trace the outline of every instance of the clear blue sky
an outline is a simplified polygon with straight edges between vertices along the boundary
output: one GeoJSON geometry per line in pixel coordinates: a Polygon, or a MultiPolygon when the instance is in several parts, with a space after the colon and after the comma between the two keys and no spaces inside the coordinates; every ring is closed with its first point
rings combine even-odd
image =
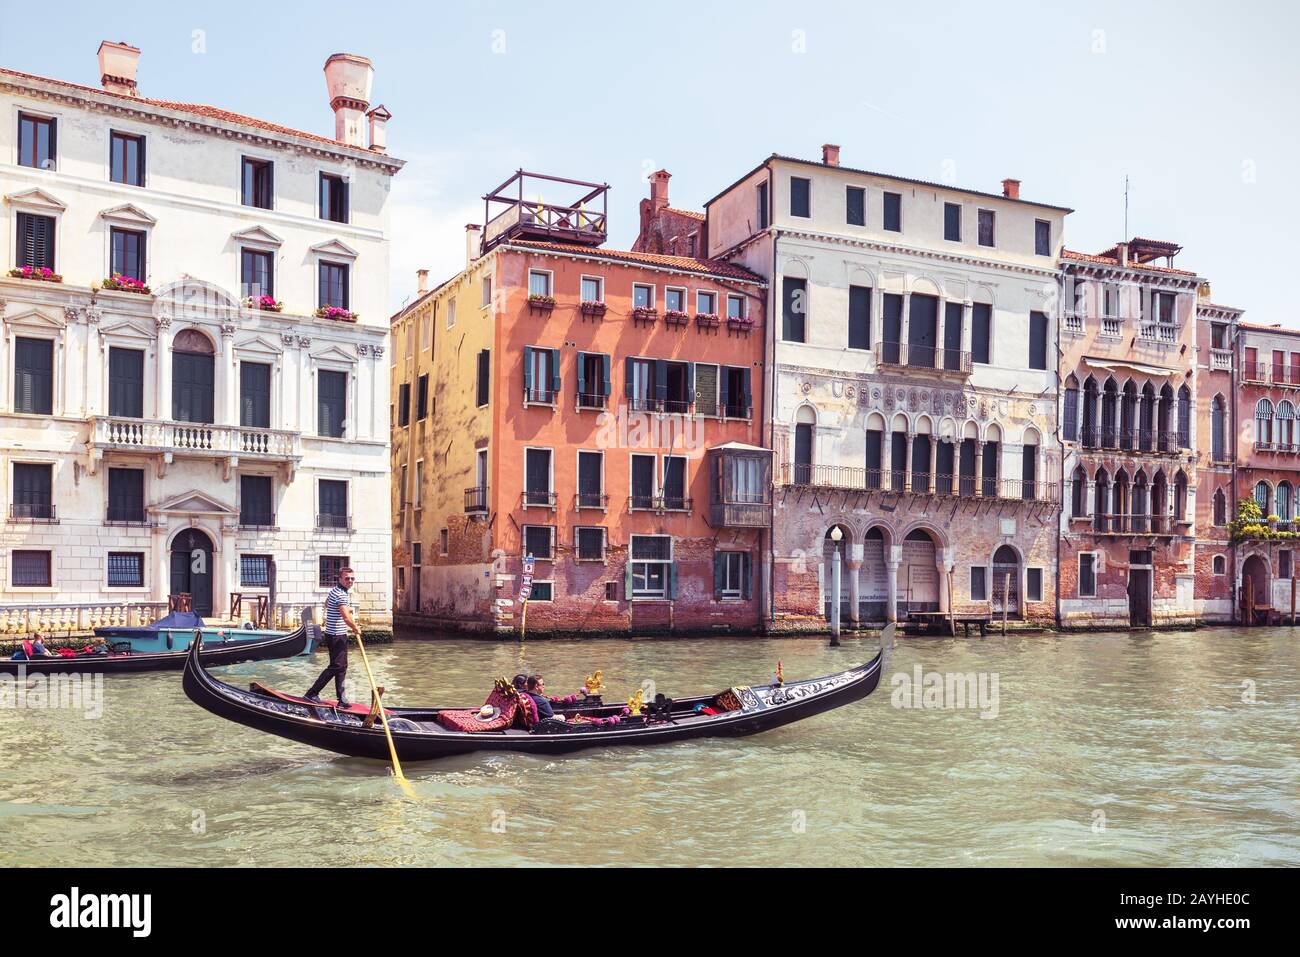
{"type": "Polygon", "coordinates": [[[1297,253],[1300,62],[1293,47],[1300,23],[1296,5],[1285,2],[1200,2],[978,3],[658,2],[643,4],[552,2],[178,4],[63,1],[47,30],[11,12],[0,38],[0,63],[11,68],[96,84],[95,51],[101,39],[123,40],[143,48],[139,82],[145,95],[217,105],[302,129],[333,134],[321,66],[333,51],[361,52],[376,62],[374,96],[391,110],[390,153],[409,160],[394,187],[393,304],[410,295],[419,265],[439,280],[457,269],[463,256],[463,225],[482,218],[481,195],[519,166],[611,183],[611,243],[625,247],[633,238],[647,170],[670,169],[672,205],[693,209],[773,151],[813,158],[824,141],[840,143],[845,164],[995,192],[1004,176],[1022,179],[1024,197],[1072,207],[1065,238],[1069,247],[1096,252],[1122,237],[1124,176],[1131,177],[1130,234],[1177,241],[1185,247],[1177,263],[1213,280],[1215,300],[1246,307],[1250,321],[1300,326],[1285,297],[1297,253]],[[204,31],[205,53],[191,51],[195,30],[204,31]]]}

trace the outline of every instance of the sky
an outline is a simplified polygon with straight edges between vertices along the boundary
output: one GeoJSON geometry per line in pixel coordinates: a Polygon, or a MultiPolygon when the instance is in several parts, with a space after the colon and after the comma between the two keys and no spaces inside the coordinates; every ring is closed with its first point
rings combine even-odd
{"type": "Polygon", "coordinates": [[[1300,59],[1294,52],[1300,5],[1280,0],[1221,2],[907,2],[584,3],[537,0],[335,3],[100,3],[60,0],[56,29],[0,29],[0,66],[95,85],[99,40],[122,40],[142,48],[139,87],[146,96],[210,104],[327,136],[334,133],[321,67],[332,52],[363,53],[375,63],[373,100],[389,107],[389,154],[408,160],[391,191],[393,308],[410,299],[421,266],[438,282],[464,265],[464,224],[482,221],[482,195],[520,168],[610,184],[610,247],[631,244],[649,171],[668,168],[672,206],[695,209],[773,152],[817,159],[823,142],[841,144],[844,165],[997,193],[1003,177],[1022,179],[1022,197],[1073,208],[1064,233],[1068,248],[1096,253],[1124,237],[1124,177],[1129,179],[1128,234],[1177,242],[1185,248],[1175,263],[1212,280],[1214,301],[1246,308],[1247,321],[1300,327],[1281,280],[1296,267],[1296,239],[1285,224],[1299,221],[1300,59]]]}

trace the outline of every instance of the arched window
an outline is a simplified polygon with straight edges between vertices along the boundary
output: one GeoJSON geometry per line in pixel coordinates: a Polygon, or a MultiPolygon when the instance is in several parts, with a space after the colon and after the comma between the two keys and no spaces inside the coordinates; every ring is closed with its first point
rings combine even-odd
{"type": "Polygon", "coordinates": [[[1133,449],[1137,440],[1136,423],[1138,405],[1136,384],[1131,379],[1125,384],[1121,401],[1120,416],[1120,448],[1127,450],[1133,449]]]}
{"type": "Polygon", "coordinates": [[[1221,489],[1215,492],[1213,503],[1213,524],[1220,527],[1226,526],[1227,522],[1226,507],[1226,497],[1221,489]]]}
{"type": "Polygon", "coordinates": [[[1254,488],[1254,498],[1256,503],[1266,518],[1270,513],[1270,488],[1266,481],[1259,481],[1254,488]]]}
{"type": "Polygon", "coordinates": [[[1103,392],[1102,407],[1102,437],[1101,446],[1109,448],[1118,447],[1118,388],[1113,378],[1106,380],[1103,392]]]}
{"type": "Polygon", "coordinates": [[[798,485],[811,485],[812,477],[815,414],[811,408],[804,406],[798,410],[795,430],[794,459],[794,483],[798,485]]]}
{"type": "Polygon", "coordinates": [[[1187,497],[1187,479],[1184,471],[1180,470],[1176,473],[1174,484],[1173,521],[1178,522],[1186,521],[1187,497]]]}
{"type": "Polygon", "coordinates": [[[1149,530],[1148,515],[1148,481],[1144,472],[1139,471],[1133,483],[1130,507],[1133,522],[1131,529],[1138,532],[1145,532],[1149,530]]]}
{"type": "Polygon", "coordinates": [[[1255,412],[1256,428],[1255,443],[1257,447],[1268,447],[1272,445],[1273,439],[1272,425],[1273,407],[1269,399],[1260,399],[1257,403],[1255,412]]]}
{"type": "Polygon", "coordinates": [[[1129,479],[1126,471],[1120,470],[1115,477],[1111,494],[1111,503],[1112,519],[1111,530],[1116,531],[1126,531],[1130,527],[1127,518],[1130,503],[1129,484],[1129,479]]]}
{"type": "Polygon", "coordinates": [[[1105,469],[1099,469],[1096,474],[1095,483],[1094,516],[1094,525],[1097,531],[1104,532],[1109,529],[1109,500],[1110,486],[1108,474],[1105,469]]]}
{"type": "Polygon", "coordinates": [[[1064,393],[1063,412],[1063,436],[1066,441],[1078,441],[1079,392],[1077,379],[1072,375],[1067,380],[1064,393]]]}
{"type": "Polygon", "coordinates": [[[1082,419],[1082,444],[1086,447],[1095,447],[1098,443],[1097,423],[1098,387],[1094,378],[1089,376],[1084,385],[1082,419]]]}
{"type": "Polygon", "coordinates": [[[1294,430],[1294,407],[1290,401],[1284,400],[1278,403],[1276,416],[1277,420],[1276,436],[1279,447],[1290,448],[1295,445],[1294,430]]]}
{"type": "Polygon", "coordinates": [[[1085,472],[1082,467],[1077,467],[1073,474],[1071,490],[1071,517],[1083,517],[1086,513],[1087,478],[1085,472]]]}
{"type": "Polygon", "coordinates": [[[1278,483],[1275,496],[1276,502],[1276,507],[1275,511],[1282,523],[1289,523],[1292,519],[1293,513],[1292,488],[1289,482],[1283,481],[1278,483]]]}
{"type": "Polygon", "coordinates": [[[1226,557],[1222,555],[1214,555],[1212,562],[1212,570],[1214,575],[1222,575],[1226,574],[1226,557]]]}
{"type": "Polygon", "coordinates": [[[1162,388],[1160,392],[1157,414],[1157,448],[1161,451],[1169,451],[1174,447],[1175,435],[1173,431],[1174,393],[1170,385],[1166,383],[1162,388]]]}
{"type": "Polygon", "coordinates": [[[1227,461],[1225,426],[1225,405],[1222,396],[1215,396],[1212,403],[1211,418],[1212,460],[1216,462],[1227,461]]]}
{"type": "Polygon", "coordinates": [[[1156,428],[1155,413],[1156,393],[1153,385],[1149,382],[1143,387],[1140,401],[1138,426],[1139,434],[1139,448],[1144,451],[1150,451],[1153,447],[1154,433],[1156,428]]]}
{"type": "Polygon", "coordinates": [[[1167,481],[1164,471],[1156,472],[1152,483],[1150,497],[1150,512],[1152,516],[1152,530],[1166,533],[1170,531],[1171,515],[1168,499],[1168,490],[1167,481]]]}
{"type": "Polygon", "coordinates": [[[1190,390],[1184,385],[1179,390],[1177,415],[1178,447],[1184,449],[1191,449],[1190,433],[1191,428],[1191,401],[1190,390]]]}
{"type": "Polygon", "coordinates": [[[215,350],[211,340],[197,329],[186,329],[179,332],[173,341],[172,352],[172,418],[180,422],[214,423],[215,350]]]}

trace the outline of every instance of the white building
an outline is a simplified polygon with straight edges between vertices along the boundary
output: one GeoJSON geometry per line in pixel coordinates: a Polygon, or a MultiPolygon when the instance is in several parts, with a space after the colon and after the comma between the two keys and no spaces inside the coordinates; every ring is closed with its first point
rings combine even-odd
{"type": "Polygon", "coordinates": [[[770,279],[768,368],[762,405],[774,451],[776,488],[772,570],[775,619],[828,615],[832,553],[839,548],[844,560],[841,593],[844,620],[884,621],[913,612],[1002,610],[1004,591],[1011,618],[1054,618],[1054,523],[1060,452],[1056,434],[1056,270],[1067,209],[1021,200],[1018,180],[1005,180],[1001,194],[992,194],[841,166],[838,146],[826,145],[820,162],[773,155],[707,203],[707,256],[734,260],[770,279]]]}
{"type": "Polygon", "coordinates": [[[358,570],[359,602],[368,620],[389,621],[391,593],[387,325],[389,275],[387,205],[391,179],[403,163],[385,154],[386,109],[368,106],[373,69],[366,58],[336,53],[324,65],[335,136],[305,133],[211,107],[145,98],[135,86],[139,49],[106,42],[98,50],[102,89],[0,69],[0,441],[0,632],[83,627],[161,614],[171,595],[188,594],[199,613],[226,616],[234,593],[265,596],[273,567],[281,617],[318,603],[344,561],[358,570]],[[243,305],[262,294],[283,305],[279,312],[243,305]],[[325,317],[325,306],[347,311],[325,317]]]}

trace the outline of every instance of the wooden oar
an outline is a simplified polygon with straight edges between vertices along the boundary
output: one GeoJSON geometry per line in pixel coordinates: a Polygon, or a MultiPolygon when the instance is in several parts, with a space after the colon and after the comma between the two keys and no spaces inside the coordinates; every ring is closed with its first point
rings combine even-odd
{"type": "Polygon", "coordinates": [[[361,637],[358,632],[356,637],[364,665],[372,691],[373,700],[379,703],[379,712],[387,742],[393,767],[394,776],[406,795],[412,798],[416,797],[414,790],[404,775],[397,755],[378,687],[375,681],[361,637]]]}

